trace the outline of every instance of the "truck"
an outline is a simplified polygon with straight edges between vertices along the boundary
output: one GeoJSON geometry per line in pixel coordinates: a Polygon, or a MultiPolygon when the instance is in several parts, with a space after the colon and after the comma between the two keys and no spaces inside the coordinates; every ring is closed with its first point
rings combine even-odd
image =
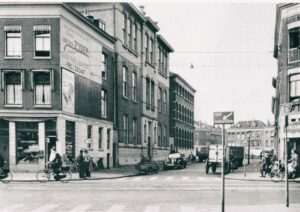
{"type": "MultiPolygon", "coordinates": [[[[224,170],[226,174],[230,172],[232,169],[236,169],[237,168],[243,164],[244,154],[244,147],[232,146],[228,146],[226,147],[225,148],[225,153],[224,170]]],[[[221,167],[223,155],[223,149],[222,145],[210,145],[209,148],[209,155],[207,161],[206,159],[205,171],[207,175],[209,172],[210,167],[215,174],[217,167],[221,167]]]]}
{"type": "Polygon", "coordinates": [[[198,158],[198,162],[206,161],[208,158],[209,147],[207,146],[200,146],[196,151],[196,157],[198,158]]]}

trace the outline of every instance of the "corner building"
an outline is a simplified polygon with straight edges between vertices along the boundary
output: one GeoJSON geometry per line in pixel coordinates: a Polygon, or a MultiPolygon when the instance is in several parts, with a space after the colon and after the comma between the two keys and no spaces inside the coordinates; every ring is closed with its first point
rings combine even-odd
{"type": "Polygon", "coordinates": [[[272,83],[273,87],[276,88],[276,94],[272,99],[272,110],[274,114],[277,143],[278,153],[280,158],[283,159],[286,151],[288,154],[288,158],[290,157],[291,149],[296,149],[299,155],[300,149],[300,4],[291,3],[289,4],[278,4],[276,14],[275,38],[274,45],[274,57],[277,61],[278,67],[277,76],[273,78],[272,83]],[[288,150],[285,149],[285,145],[286,137],[288,140],[288,150]],[[285,133],[285,126],[287,130],[285,133]]]}
{"type": "Polygon", "coordinates": [[[113,64],[115,59],[114,50],[115,39],[101,29],[92,21],[65,4],[0,4],[0,39],[2,44],[0,48],[1,75],[0,104],[0,152],[9,163],[9,167],[15,171],[35,171],[42,168],[48,160],[50,147],[55,146],[57,150],[63,157],[63,161],[67,164],[72,162],[78,154],[81,148],[87,148],[94,161],[101,160],[105,167],[111,167],[113,162],[113,110],[114,100],[108,84],[113,83],[113,64]],[[110,80],[110,83],[103,83],[104,80],[110,80]],[[108,75],[105,79],[104,72],[108,75]]]}

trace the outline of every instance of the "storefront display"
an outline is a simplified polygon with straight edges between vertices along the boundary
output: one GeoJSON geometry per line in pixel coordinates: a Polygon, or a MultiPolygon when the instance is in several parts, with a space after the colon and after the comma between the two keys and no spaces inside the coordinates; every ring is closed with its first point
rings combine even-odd
{"type": "Polygon", "coordinates": [[[66,151],[66,157],[70,163],[72,161],[75,159],[75,124],[74,122],[66,121],[66,135],[65,139],[66,151]]]}
{"type": "Polygon", "coordinates": [[[16,162],[19,163],[37,163],[39,158],[38,134],[38,122],[16,122],[16,162]]]}

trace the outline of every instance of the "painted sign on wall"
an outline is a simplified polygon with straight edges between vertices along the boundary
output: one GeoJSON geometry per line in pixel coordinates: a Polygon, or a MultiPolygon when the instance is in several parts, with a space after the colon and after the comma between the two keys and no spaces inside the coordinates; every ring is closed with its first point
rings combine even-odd
{"type": "Polygon", "coordinates": [[[73,72],[74,73],[89,79],[97,83],[101,84],[101,62],[102,46],[93,38],[79,29],[66,22],[62,20],[61,23],[61,39],[60,43],[61,59],[61,66],[73,72]]]}
{"type": "Polygon", "coordinates": [[[74,113],[75,111],[75,85],[74,87],[75,81],[75,77],[73,73],[65,69],[62,69],[62,109],[67,112],[74,113]]]}

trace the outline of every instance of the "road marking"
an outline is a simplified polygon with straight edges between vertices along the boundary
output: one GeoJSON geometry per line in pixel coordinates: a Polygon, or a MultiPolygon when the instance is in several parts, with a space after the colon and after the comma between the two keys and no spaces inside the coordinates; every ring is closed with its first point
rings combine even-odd
{"type": "Polygon", "coordinates": [[[74,208],[71,210],[68,211],[71,212],[78,212],[81,211],[79,212],[86,211],[92,206],[90,205],[81,205],[79,206],[78,206],[74,208]]]}
{"type": "Polygon", "coordinates": [[[139,181],[143,178],[141,177],[135,177],[137,178],[133,178],[132,181],[139,181]]]}
{"type": "Polygon", "coordinates": [[[106,212],[122,212],[125,207],[126,206],[120,205],[114,205],[110,207],[106,212]]]}
{"type": "Polygon", "coordinates": [[[40,211],[44,212],[49,211],[59,206],[57,205],[49,204],[51,205],[46,205],[39,208],[31,212],[42,212],[40,211]]]}
{"type": "Polygon", "coordinates": [[[165,179],[168,181],[173,180],[174,177],[170,176],[165,179]]]}
{"type": "Polygon", "coordinates": [[[184,178],[183,176],[181,180],[184,180],[185,181],[189,179],[191,177],[184,176],[184,178]]]}
{"type": "Polygon", "coordinates": [[[147,206],[144,211],[145,212],[159,212],[160,208],[160,206],[147,206]]]}
{"type": "Polygon", "coordinates": [[[1,209],[1,211],[6,212],[10,212],[15,210],[24,206],[23,204],[15,204],[10,206],[3,208],[5,209],[1,209]]]}
{"type": "Polygon", "coordinates": [[[195,212],[195,208],[194,207],[182,206],[181,207],[180,211],[183,212],[195,212]]]}
{"type": "Polygon", "coordinates": [[[158,177],[156,176],[154,177],[152,177],[148,180],[153,181],[154,181],[158,179],[158,177]]]}

